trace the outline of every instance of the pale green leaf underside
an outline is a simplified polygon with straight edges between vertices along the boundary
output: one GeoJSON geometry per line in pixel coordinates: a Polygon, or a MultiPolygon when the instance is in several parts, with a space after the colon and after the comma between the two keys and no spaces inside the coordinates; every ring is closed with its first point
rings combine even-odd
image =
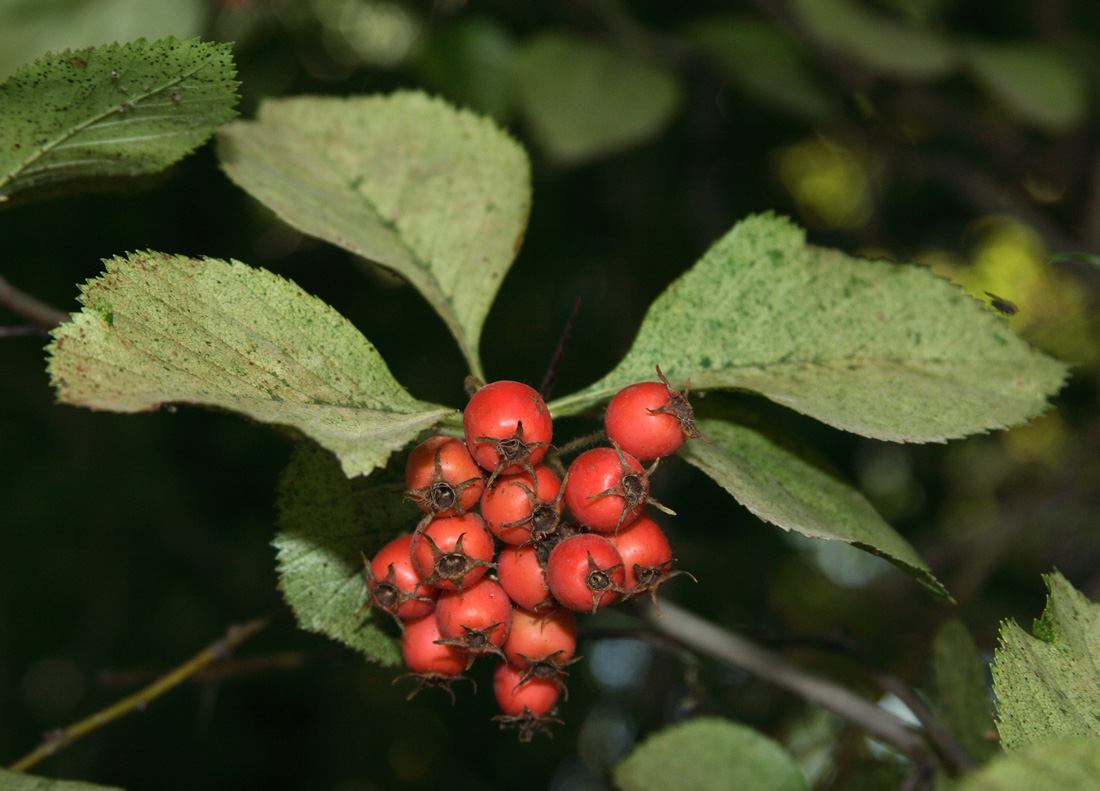
{"type": "Polygon", "coordinates": [[[583,41],[561,33],[546,33],[524,43],[516,65],[516,96],[532,134],[549,157],[565,165],[573,165],[622,151],[648,141],[660,133],[676,113],[681,101],[681,90],[675,74],[659,65],[598,43],[583,41]]]}
{"type": "Polygon", "coordinates": [[[365,474],[384,464],[391,453],[454,410],[412,399],[394,379],[376,349],[344,317],[294,284],[268,272],[239,263],[146,252],[110,259],[105,274],[82,286],[83,310],[54,331],[49,369],[59,400],[75,405],[118,412],[144,412],[172,402],[199,405],[238,412],[260,422],[295,427],[337,455],[347,476],[365,474]]]}
{"type": "Polygon", "coordinates": [[[0,50],[0,79],[5,79],[18,67],[48,52],[96,46],[104,43],[132,41],[142,37],[152,40],[165,37],[190,38],[199,35],[203,30],[209,8],[206,0],[171,0],[167,2],[151,2],[147,0],[0,0],[0,30],[4,31],[4,45],[0,50]]]}
{"type": "Polygon", "coordinates": [[[65,181],[139,175],[163,169],[205,142],[219,126],[233,117],[237,84],[229,45],[169,38],[150,43],[143,39],[127,44],[50,54],[17,70],[0,88],[0,202],[20,190],[65,181]]]}
{"type": "Polygon", "coordinates": [[[486,314],[523,240],[530,208],[530,170],[525,151],[491,121],[419,93],[402,92],[387,96],[342,98],[306,97],[264,102],[255,121],[232,123],[219,136],[219,157],[228,176],[293,227],[399,272],[427,299],[453,333],[473,373],[482,375],[477,349],[486,314]]]}
{"type": "Polygon", "coordinates": [[[626,791],[749,791],[806,791],[805,779],[780,745],[750,728],[727,720],[705,717],[670,727],[647,738],[623,761],[615,767],[613,777],[616,787],[626,791]]]}
{"type": "Polygon", "coordinates": [[[676,387],[690,379],[692,389],[735,388],[752,391],[846,431],[890,441],[938,441],[1017,424],[1041,413],[1066,374],[1065,365],[1034,350],[1010,331],[1002,319],[924,267],[858,259],[833,250],[805,245],[804,232],[785,218],[764,215],[747,218],[713,246],[693,268],[672,284],[651,306],[630,351],[611,373],[585,390],[549,404],[554,415],[576,414],[607,400],[628,383],[655,379],[654,367],[657,363],[676,387]]]}
{"type": "Polygon", "coordinates": [[[994,735],[994,725],[990,707],[990,697],[986,682],[986,662],[982,660],[974,641],[964,624],[959,619],[951,619],[938,630],[933,646],[934,705],[939,716],[969,754],[981,763],[999,751],[994,735]]]}
{"type": "Polygon", "coordinates": [[[951,598],[908,542],[891,527],[853,486],[813,465],[775,442],[761,431],[724,420],[705,419],[697,421],[697,427],[712,443],[707,444],[700,440],[689,440],[680,453],[681,457],[707,474],[760,519],[811,538],[842,541],[881,557],[917,579],[940,597],[951,598]]]}
{"type": "Polygon", "coordinates": [[[1062,739],[1026,747],[1017,752],[995,758],[988,764],[960,780],[955,791],[1095,791],[1100,777],[1100,742],[1090,739],[1062,739]]]}
{"type": "Polygon", "coordinates": [[[1063,737],[1088,737],[1100,740],[1100,605],[1091,602],[1073,588],[1059,572],[1044,577],[1050,593],[1042,617],[1036,621],[1034,638],[1012,621],[1003,624],[992,670],[997,701],[998,730],[1005,750],[1015,750],[1027,745],[1063,737]]]}
{"type": "Polygon", "coordinates": [[[966,52],[967,62],[977,82],[1024,121],[1052,132],[1065,132],[1083,121],[1089,108],[1089,85],[1057,49],[1032,43],[971,45],[966,52]]]}
{"type": "Polygon", "coordinates": [[[355,615],[368,598],[362,551],[369,557],[398,534],[411,532],[422,513],[404,497],[403,463],[365,478],[347,479],[332,455],[311,443],[298,446],[280,481],[277,501],[279,530],[273,542],[278,551],[277,564],[281,590],[303,628],[345,643],[387,666],[399,663],[401,655],[397,641],[383,630],[373,611],[355,615]]]}
{"type": "Polygon", "coordinates": [[[913,79],[931,79],[944,76],[958,65],[958,52],[950,42],[932,32],[868,10],[854,0],[795,0],[794,9],[813,38],[883,75],[913,79]]]}
{"type": "Polygon", "coordinates": [[[117,788],[82,782],[57,780],[23,773],[0,768],[0,790],[5,791],[121,791],[117,788]]]}

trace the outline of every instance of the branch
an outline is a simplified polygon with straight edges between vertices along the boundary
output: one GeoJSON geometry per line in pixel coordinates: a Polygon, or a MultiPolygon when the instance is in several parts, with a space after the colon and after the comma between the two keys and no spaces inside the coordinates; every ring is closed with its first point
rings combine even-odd
{"type": "Polygon", "coordinates": [[[875,738],[888,744],[919,763],[928,763],[926,742],[901,719],[841,686],[806,671],[781,654],[758,645],[747,639],[719,627],[668,601],[662,601],[663,618],[652,607],[639,608],[639,615],[649,627],[707,656],[743,670],[791,692],[853,723],[875,738]]]}
{"type": "Polygon", "coordinates": [[[272,621],[269,616],[229,627],[224,636],[175,669],[140,691],[66,728],[54,730],[46,734],[43,742],[33,751],[9,766],[11,770],[24,771],[71,744],[78,739],[134,710],[143,710],[149,703],[213,663],[226,658],[243,642],[266,627],[272,621]]]}
{"type": "Polygon", "coordinates": [[[17,314],[29,320],[35,324],[48,329],[70,319],[70,315],[21,291],[13,286],[4,278],[0,276],[0,305],[4,305],[17,314]]]}

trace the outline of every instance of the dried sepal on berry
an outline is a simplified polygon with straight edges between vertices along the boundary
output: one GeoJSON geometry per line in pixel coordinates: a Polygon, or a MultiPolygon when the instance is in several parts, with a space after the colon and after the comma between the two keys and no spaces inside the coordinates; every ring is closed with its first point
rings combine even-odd
{"type": "Polygon", "coordinates": [[[663,407],[650,411],[654,413],[662,413],[669,414],[676,418],[684,435],[689,438],[701,439],[710,445],[711,441],[700,433],[694,425],[694,412],[688,399],[690,388],[690,377],[686,383],[683,392],[676,391],[662,372],[660,366],[656,365],[656,371],[659,378],[668,390],[669,398],[669,403],[663,407]]]}

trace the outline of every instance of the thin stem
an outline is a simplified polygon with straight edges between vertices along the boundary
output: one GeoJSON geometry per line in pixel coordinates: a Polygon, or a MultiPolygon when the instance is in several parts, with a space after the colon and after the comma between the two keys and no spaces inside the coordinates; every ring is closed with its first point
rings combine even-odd
{"type": "Polygon", "coordinates": [[[578,297],[567,320],[551,361],[540,385],[539,392],[544,401],[549,399],[556,379],[557,373],[564,355],[565,350],[571,337],[576,318],[578,314],[582,298],[578,297]]]}
{"type": "Polygon", "coordinates": [[[68,314],[14,287],[4,278],[0,276],[0,305],[4,305],[17,314],[44,328],[51,328],[70,319],[68,314]]]}
{"type": "Polygon", "coordinates": [[[653,608],[639,608],[639,614],[649,627],[676,640],[700,653],[743,670],[791,692],[814,704],[834,713],[918,762],[926,763],[926,743],[909,725],[895,715],[831,681],[819,677],[800,667],[783,655],[726,630],[668,601],[661,601],[662,618],[653,608]]]}
{"type": "Polygon", "coordinates": [[[266,627],[271,621],[270,616],[230,626],[223,637],[211,644],[187,661],[145,688],[68,727],[51,731],[37,748],[8,767],[12,770],[23,771],[30,768],[84,736],[134,710],[142,710],[153,700],[159,697],[211,664],[228,657],[243,642],[266,627]]]}

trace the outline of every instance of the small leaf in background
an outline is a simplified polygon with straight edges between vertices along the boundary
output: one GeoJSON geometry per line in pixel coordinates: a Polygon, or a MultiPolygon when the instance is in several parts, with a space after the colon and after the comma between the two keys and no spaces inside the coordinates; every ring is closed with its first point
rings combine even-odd
{"type": "Polygon", "coordinates": [[[972,637],[964,624],[957,618],[945,623],[938,632],[933,642],[933,704],[939,717],[967,752],[981,764],[999,751],[991,709],[991,700],[986,678],[987,663],[982,659],[972,637]]]}
{"type": "Polygon", "coordinates": [[[954,791],[1095,791],[1100,777],[1100,743],[1092,739],[1060,739],[1040,744],[1030,745],[1017,752],[995,758],[986,765],[958,781],[954,791]]]}
{"type": "Polygon", "coordinates": [[[58,780],[51,779],[0,768],[0,788],[4,791],[121,791],[121,789],[83,782],[58,780]]]}
{"type": "Polygon", "coordinates": [[[83,310],[54,331],[48,368],[59,400],[73,405],[125,413],[153,410],[173,402],[227,409],[268,424],[293,426],[338,455],[347,476],[362,475],[385,463],[391,453],[454,410],[413,399],[393,378],[376,349],[342,315],[289,281],[240,263],[146,252],[108,260],[106,273],[82,286],[83,310]]]}
{"type": "Polygon", "coordinates": [[[976,81],[1022,121],[1053,133],[1065,132],[1085,121],[1089,102],[1089,89],[1081,73],[1053,46],[1030,42],[1009,44],[972,44],[966,50],[966,62],[976,81]]]}
{"type": "Polygon", "coordinates": [[[909,23],[867,10],[852,0],[793,0],[793,9],[811,37],[844,56],[856,60],[872,71],[887,77],[906,79],[933,79],[945,76],[958,66],[958,52],[950,42],[932,32],[909,23]]]}
{"type": "Polygon", "coordinates": [[[1049,592],[1046,607],[1040,619],[1035,621],[1033,638],[1012,620],[1003,624],[992,670],[997,704],[997,726],[1005,750],[1015,750],[1031,744],[1064,737],[1087,737],[1100,740],[1100,622],[1100,605],[1091,602],[1080,593],[1058,572],[1044,576],[1049,592]]]}
{"type": "Polygon", "coordinates": [[[485,17],[475,17],[452,26],[433,29],[417,64],[417,69],[427,84],[457,104],[491,116],[501,123],[508,121],[512,114],[514,69],[518,48],[507,29],[492,19],[485,17]]]}
{"type": "Polygon", "coordinates": [[[483,378],[477,347],[486,315],[523,239],[531,206],[530,170],[525,151],[493,122],[419,93],[408,93],[354,98],[306,97],[264,102],[255,121],[236,121],[219,134],[219,158],[230,178],[296,229],[325,240],[401,274],[427,299],[452,332],[473,374],[483,378]]]}
{"type": "Polygon", "coordinates": [[[114,44],[88,50],[71,50],[49,55],[21,68],[0,86],[0,203],[21,190],[64,182],[146,174],[164,169],[206,141],[218,127],[233,117],[237,86],[230,45],[168,38],[152,42],[141,39],[125,45],[114,44]]]}
{"type": "Polygon", "coordinates": [[[804,778],[780,745],[750,728],[724,719],[705,717],[670,727],[651,736],[643,742],[623,761],[614,768],[613,778],[616,786],[624,791],[790,791],[807,791],[804,778]]]}
{"type": "Polygon", "coordinates": [[[911,546],[875,510],[855,487],[800,457],[757,428],[717,419],[700,419],[696,425],[712,444],[689,440],[680,453],[685,460],[708,475],[760,519],[811,538],[842,541],[881,557],[917,579],[939,597],[951,597],[911,546]]]}
{"type": "Polygon", "coordinates": [[[727,71],[743,90],[763,103],[814,121],[822,121],[835,113],[835,102],[816,81],[811,65],[798,41],[777,25],[755,16],[730,14],[701,20],[691,25],[685,34],[727,71]]]}
{"type": "Polygon", "coordinates": [[[198,36],[203,30],[208,10],[208,0],[0,0],[0,28],[4,33],[4,46],[0,48],[0,79],[8,77],[19,66],[49,52],[98,46],[106,43],[132,41],[142,37],[151,40],[172,36],[183,39],[198,36]]]}
{"type": "Polygon", "coordinates": [[[279,483],[277,505],[279,530],[274,539],[280,586],[301,627],[342,642],[381,663],[392,666],[400,663],[400,646],[383,626],[390,616],[372,612],[355,615],[368,598],[362,551],[369,557],[395,536],[413,531],[422,512],[404,497],[403,463],[364,478],[347,479],[334,456],[310,442],[298,445],[279,483]]]}
{"type": "Polygon", "coordinates": [[[564,166],[576,165],[621,152],[648,142],[661,133],[679,109],[682,93],[676,74],[662,66],[603,44],[583,41],[565,34],[547,33],[525,42],[520,53],[516,74],[517,100],[533,137],[551,159],[564,166]]]}
{"type": "Polygon", "coordinates": [[[1067,371],[1063,364],[1034,350],[1005,327],[1003,320],[925,267],[859,259],[838,251],[806,245],[804,232],[786,219],[767,214],[748,218],[715,244],[693,268],[668,287],[650,307],[629,353],[610,374],[586,389],[548,405],[555,416],[579,413],[607,400],[628,383],[653,380],[656,363],[677,388],[691,378],[692,389],[735,388],[758,392],[777,402],[846,431],[891,441],[930,442],[1018,424],[1044,411],[1047,397],[1058,391],[1067,371]]]}

